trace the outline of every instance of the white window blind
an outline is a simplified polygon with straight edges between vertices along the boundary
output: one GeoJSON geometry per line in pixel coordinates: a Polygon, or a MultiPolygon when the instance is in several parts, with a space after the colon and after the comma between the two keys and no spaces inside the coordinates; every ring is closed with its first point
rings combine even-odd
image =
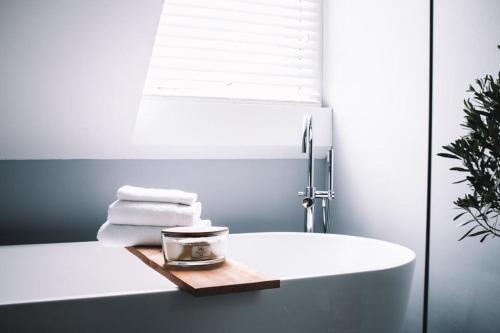
{"type": "Polygon", "coordinates": [[[165,96],[294,102],[321,103],[321,53],[322,45],[321,0],[165,0],[147,74],[143,95],[148,96],[165,96]]]}

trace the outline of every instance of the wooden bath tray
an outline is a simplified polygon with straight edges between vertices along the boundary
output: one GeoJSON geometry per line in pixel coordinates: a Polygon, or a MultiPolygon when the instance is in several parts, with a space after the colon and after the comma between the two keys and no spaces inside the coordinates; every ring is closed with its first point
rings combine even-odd
{"type": "Polygon", "coordinates": [[[280,288],[280,280],[268,278],[262,274],[253,270],[242,264],[229,259],[222,263],[210,268],[178,268],[166,266],[161,247],[127,247],[127,250],[136,256],[146,264],[161,274],[166,277],[180,288],[185,290],[196,296],[203,296],[265,289],[280,288]]]}

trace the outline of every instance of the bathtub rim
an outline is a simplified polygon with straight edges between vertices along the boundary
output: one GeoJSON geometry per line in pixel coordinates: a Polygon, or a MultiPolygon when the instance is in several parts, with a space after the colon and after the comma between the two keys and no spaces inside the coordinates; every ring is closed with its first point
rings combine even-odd
{"type": "MultiPolygon", "coordinates": [[[[366,274],[374,272],[380,272],[393,270],[408,265],[414,265],[416,258],[415,252],[404,246],[391,242],[371,238],[339,234],[325,234],[317,233],[307,234],[303,232],[286,232],[274,231],[272,232],[263,232],[241,233],[229,234],[230,238],[237,238],[247,236],[251,236],[256,237],[263,234],[273,235],[302,235],[306,237],[317,237],[321,238],[328,237],[343,237],[357,239],[361,239],[370,241],[381,242],[394,246],[399,247],[410,254],[411,258],[400,264],[384,268],[344,273],[332,274],[321,274],[305,276],[279,277],[282,282],[298,280],[317,279],[341,276],[366,274]]],[[[104,298],[135,296],[151,294],[178,292],[183,292],[179,288],[169,281],[172,285],[167,286],[164,288],[158,288],[146,290],[130,291],[125,291],[93,293],[52,298],[48,297],[44,298],[24,299],[26,300],[0,303],[0,307],[39,303],[86,300],[104,298]]],[[[102,246],[96,241],[89,241],[85,242],[54,243],[42,244],[36,244],[41,246],[62,244],[94,243],[98,246],[102,246]]],[[[16,244],[18,245],[6,245],[9,247],[22,247],[35,244],[16,244]]],[[[151,269],[151,274],[159,274],[152,269],[151,269]]],[[[128,252],[125,248],[121,249],[128,252]]]]}

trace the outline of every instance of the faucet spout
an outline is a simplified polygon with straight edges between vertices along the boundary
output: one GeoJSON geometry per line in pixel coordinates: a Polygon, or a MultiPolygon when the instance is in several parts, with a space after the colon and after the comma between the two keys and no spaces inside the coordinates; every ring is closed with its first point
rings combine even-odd
{"type": "Polygon", "coordinates": [[[303,121],[302,132],[302,153],[306,153],[307,151],[309,135],[310,135],[310,129],[312,125],[312,119],[311,115],[307,114],[304,117],[303,121]]]}
{"type": "Polygon", "coordinates": [[[308,176],[307,174],[308,181],[306,189],[304,195],[303,205],[306,210],[304,220],[304,232],[313,232],[314,220],[314,201],[315,197],[314,178],[314,167],[313,144],[313,138],[312,115],[306,114],[304,118],[303,124],[302,137],[302,153],[308,153],[308,170],[307,168],[308,176]]]}
{"type": "Polygon", "coordinates": [[[306,188],[306,197],[313,199],[315,198],[314,181],[314,168],[313,145],[313,134],[312,115],[306,114],[304,118],[303,124],[302,139],[302,153],[308,153],[308,184],[306,188]]]}

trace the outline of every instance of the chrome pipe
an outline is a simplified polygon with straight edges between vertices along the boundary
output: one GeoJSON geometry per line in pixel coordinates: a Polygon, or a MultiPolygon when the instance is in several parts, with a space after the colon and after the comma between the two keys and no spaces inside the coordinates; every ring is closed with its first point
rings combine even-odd
{"type": "Polygon", "coordinates": [[[329,214],[329,199],[325,198],[322,198],[322,220],[323,224],[322,225],[323,229],[323,233],[327,233],[328,229],[329,219],[330,221],[329,214]]]}
{"type": "Polygon", "coordinates": [[[327,170],[327,182],[328,190],[326,194],[326,198],[323,198],[322,206],[323,210],[323,214],[324,230],[325,233],[332,232],[333,230],[333,224],[331,218],[330,208],[331,202],[334,198],[335,195],[334,190],[334,151],[332,147],[328,151],[326,160],[327,170]]]}
{"type": "Polygon", "coordinates": [[[327,173],[328,189],[329,199],[333,199],[334,195],[334,189],[333,191],[334,186],[333,181],[334,183],[334,152],[333,148],[328,149],[327,158],[326,160],[327,164],[327,173]]]}

